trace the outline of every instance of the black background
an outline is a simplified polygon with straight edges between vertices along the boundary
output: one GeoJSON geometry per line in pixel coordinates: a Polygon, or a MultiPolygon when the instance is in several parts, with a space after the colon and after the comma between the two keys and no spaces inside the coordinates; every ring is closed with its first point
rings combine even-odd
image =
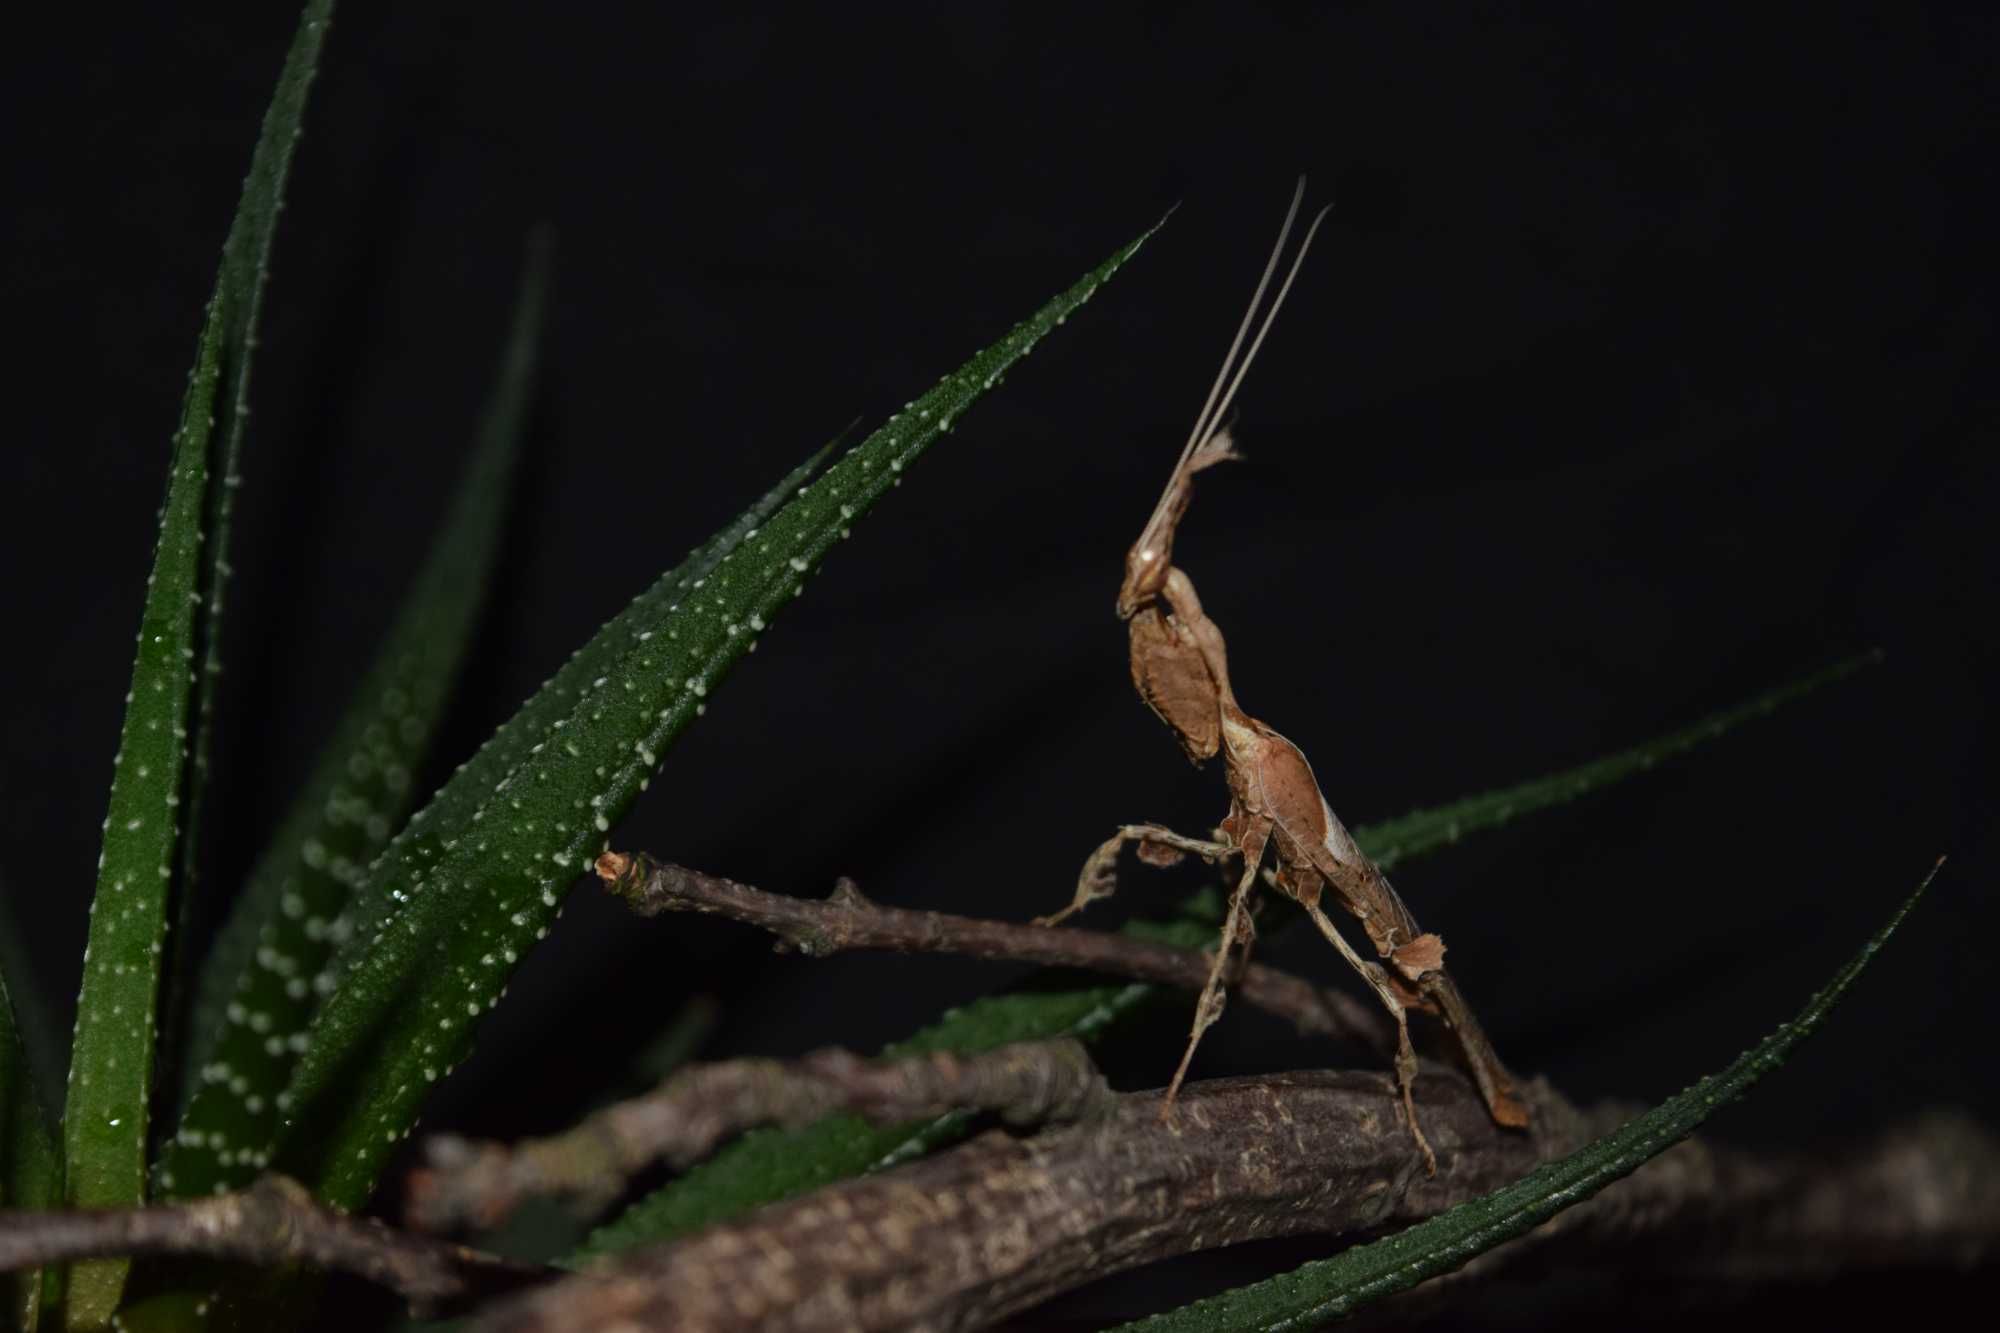
{"type": "MultiPolygon", "coordinates": [[[[1666,1096],[1764,1033],[1828,976],[1943,852],[1954,855],[1930,899],[1824,1035],[1713,1132],[1770,1145],[1855,1135],[1928,1105],[2000,1112],[1988,960],[1994,946],[1992,516],[1996,462],[1991,14],[1919,7],[1682,10],[1147,5],[682,13],[673,7],[349,6],[336,18],[276,248],[238,527],[211,877],[239,879],[304,774],[440,516],[496,359],[529,226],[555,224],[558,282],[529,473],[474,665],[435,767],[441,776],[605,617],[853,415],[871,426],[1180,202],[1145,252],[912,471],[721,691],[614,840],[773,888],[819,895],[843,872],[884,902],[1021,918],[1065,901],[1079,860],[1117,822],[1145,817],[1200,831],[1223,812],[1220,771],[1194,772],[1130,691],[1112,600],[1120,568],[1243,307],[1298,172],[1335,211],[1239,404],[1246,463],[1206,475],[1177,553],[1229,637],[1239,696],[1311,755],[1334,808],[1357,824],[1589,760],[1872,645],[1887,663],[1638,781],[1406,867],[1396,877],[1516,1069],[1544,1072],[1576,1098],[1666,1096]]],[[[10,334],[0,498],[0,691],[11,719],[0,782],[0,875],[65,1029],[168,437],[230,210],[293,23],[284,5],[80,16],[0,57],[10,162],[0,252],[10,334]]],[[[1017,975],[952,959],[776,959],[750,930],[693,918],[634,923],[585,885],[426,1122],[500,1134],[554,1126],[693,994],[723,1001],[710,1053],[794,1053],[833,1041],[870,1049],[1017,975]]],[[[1197,1072],[1248,1072],[1338,1057],[1237,1008],[1205,1045],[1197,1072]]],[[[1126,1280],[1072,1303],[1077,1318],[1136,1313],[1185,1290],[1126,1280]]],[[[1117,1067],[1126,1087],[1161,1082],[1180,1043],[1175,1017],[1117,1067]]],[[[1185,887],[1136,877],[1103,921],[1185,887]]],[[[1290,947],[1283,960],[1336,977],[1321,949],[1290,947]]]]}

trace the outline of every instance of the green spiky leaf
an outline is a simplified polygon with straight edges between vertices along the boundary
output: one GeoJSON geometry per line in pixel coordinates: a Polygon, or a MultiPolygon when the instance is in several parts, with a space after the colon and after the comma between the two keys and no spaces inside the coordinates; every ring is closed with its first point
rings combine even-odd
{"type": "Polygon", "coordinates": [[[1310,1263],[1292,1272],[1121,1327],[1138,1333],[1221,1333],[1311,1329],[1457,1267],[1489,1249],[1522,1234],[1623,1177],[1680,1140],[1786,1060],[1799,1043],[1816,1030],[1920,898],[1936,873],[1935,867],[1892,917],[1799,1013],[1729,1065],[1606,1136],[1557,1161],[1546,1164],[1519,1181],[1379,1241],[1357,1246],[1332,1259],[1310,1263]]]}
{"type": "Polygon", "coordinates": [[[215,289],[223,304],[218,324],[220,369],[212,407],[216,422],[208,453],[214,477],[205,503],[205,539],[200,578],[205,593],[200,627],[202,664],[196,684],[196,719],[191,733],[180,855],[178,928],[168,939],[167,1031],[178,1031],[187,1005],[194,958],[179,943],[190,938],[197,893],[197,850],[209,768],[209,743],[222,666],[221,631],[231,569],[227,559],[234,500],[241,479],[243,450],[248,431],[251,373],[271,252],[291,162],[301,133],[306,104],[334,7],[332,0],[308,0],[256,143],[235,217],[225,240],[215,289]]]}
{"type": "MultiPolygon", "coordinates": [[[[60,1168],[53,1137],[21,1037],[6,975],[0,972],[0,1207],[44,1210],[55,1206],[60,1192],[60,1168]]],[[[32,1331],[38,1318],[42,1280],[40,1270],[23,1270],[0,1275],[0,1327],[32,1331]]]]}
{"type": "MultiPolygon", "coordinates": [[[[475,753],[391,842],[390,853],[396,853],[425,828],[471,823],[493,788],[506,779],[591,692],[595,681],[617,665],[623,650],[652,621],[715,571],[716,566],[783,506],[818,470],[839,439],[809,457],[735,519],[652,584],[571,656],[475,753]]],[[[377,931],[396,901],[390,895],[363,893],[356,899],[343,935],[377,931]]]]}
{"type": "Polygon", "coordinates": [[[206,964],[183,1083],[192,1095],[157,1167],[159,1191],[183,1197],[249,1184],[279,1127],[276,1097],[287,1085],[321,989],[332,981],[324,969],[345,929],[348,897],[405,818],[417,797],[412,777],[429,747],[485,599],[532,397],[547,274],[546,244],[536,244],[524,275],[514,325],[472,457],[450,513],[387,638],[305,789],[247,883],[206,964]]]}
{"type": "MultiPolygon", "coordinates": [[[[332,985],[331,952],[354,932],[354,886],[383,848],[358,844],[405,828],[407,779],[430,722],[451,672],[437,641],[452,617],[472,612],[470,601],[452,610],[446,600],[476,594],[485,526],[499,520],[501,454],[488,453],[475,475],[386,645],[313,782],[255,873],[245,901],[216,947],[212,972],[250,980],[259,994],[245,997],[216,987],[202,1005],[214,1034],[233,1033],[232,1049],[196,1048],[190,1078],[214,1099],[189,1113],[161,1161],[162,1189],[182,1197],[211,1190],[219,1180],[244,1181],[270,1153],[279,1127],[279,1102],[319,1002],[332,985]]],[[[433,800],[427,816],[442,819],[470,814],[466,794],[500,779],[615,659],[615,635],[604,634],[569,659],[433,800]]],[[[679,596],[783,504],[824,460],[828,445],[629,606],[611,626],[679,596]]],[[[526,403],[532,291],[525,291],[515,341],[487,418],[489,447],[503,421],[518,430],[526,403]]]]}
{"type": "Polygon", "coordinates": [[[900,480],[899,474],[1043,336],[1091,296],[1143,241],[1143,236],[912,403],[796,497],[682,597],[608,631],[617,657],[503,776],[453,797],[472,806],[469,815],[421,813],[372,871],[361,895],[360,933],[342,955],[347,967],[316,1022],[289,1096],[298,1121],[287,1133],[283,1159],[338,1206],[361,1204],[395,1143],[410,1131],[428,1087],[467,1054],[478,1017],[497,1004],[514,964],[549,929],[564,893],[604,846],[604,834],[643,788],[668,746],[705,707],[704,699],[858,517],[900,480]]]}
{"type": "MultiPolygon", "coordinates": [[[[146,1139],[156,1038],[155,1016],[170,889],[181,853],[181,805],[186,794],[198,640],[221,574],[220,540],[208,526],[225,514],[233,457],[225,446],[218,463],[215,413],[226,406],[232,419],[224,434],[237,437],[265,255],[331,5],[317,0],[306,7],[263,127],[206,317],[174,447],[109,804],[73,1042],[63,1134],[65,1199],[76,1206],[130,1206],[144,1199],[146,1139]]],[[[75,1266],[67,1283],[65,1314],[71,1328],[99,1328],[111,1319],[129,1267],[124,1261],[95,1261],[75,1266]]]]}
{"type": "Polygon", "coordinates": [[[1354,830],[1357,843],[1384,869],[1456,841],[1468,833],[1498,827],[1524,815],[1560,805],[1651,768],[1662,761],[1719,737],[1743,722],[1771,713],[1777,708],[1882,660],[1878,650],[1844,660],[1742,703],[1710,715],[1689,726],[1563,772],[1354,830]]]}
{"type": "MultiPolygon", "coordinates": [[[[160,955],[166,930],[168,894],[174,872],[191,702],[203,509],[208,478],[207,431],[218,366],[218,299],[211,311],[179,430],[112,787],[86,949],[64,1116],[65,1199],[75,1207],[131,1206],[142,1201],[160,955]]],[[[102,1326],[115,1307],[128,1264],[94,1260],[72,1270],[67,1311],[73,1328],[102,1326]]]]}

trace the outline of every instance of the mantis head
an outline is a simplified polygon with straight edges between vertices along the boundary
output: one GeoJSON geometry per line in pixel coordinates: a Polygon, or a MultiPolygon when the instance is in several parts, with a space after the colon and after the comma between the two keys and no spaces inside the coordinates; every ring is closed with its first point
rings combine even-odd
{"type": "Polygon", "coordinates": [[[1227,427],[1216,428],[1198,447],[1183,455],[1143,532],[1128,552],[1116,609],[1120,618],[1127,620],[1160,597],[1173,566],[1172,550],[1175,533],[1191,498],[1193,474],[1215,463],[1238,457],[1227,427]]]}
{"type": "Polygon", "coordinates": [[[1164,582],[1165,571],[1170,567],[1166,552],[1156,547],[1145,546],[1143,539],[1127,555],[1125,577],[1120,589],[1116,606],[1117,614],[1121,620],[1128,620],[1141,609],[1156,600],[1164,582]]]}
{"type": "Polygon", "coordinates": [[[1121,620],[1127,620],[1159,598],[1172,565],[1172,542],[1181,512],[1185,510],[1188,494],[1186,482],[1177,476],[1139,538],[1126,554],[1124,577],[1118,594],[1117,613],[1121,620]]]}

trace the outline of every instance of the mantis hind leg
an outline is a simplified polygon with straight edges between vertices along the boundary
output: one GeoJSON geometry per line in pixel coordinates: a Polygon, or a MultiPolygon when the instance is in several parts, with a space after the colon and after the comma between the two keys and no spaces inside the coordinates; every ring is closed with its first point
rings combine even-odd
{"type": "Polygon", "coordinates": [[[1420,1126],[1413,1098],[1413,1084],[1417,1069],[1417,1060],[1409,1035],[1406,1006],[1396,993],[1391,979],[1379,964],[1363,959],[1352,947],[1316,902],[1303,904],[1318,928],[1368,984],[1394,1019],[1397,1027],[1397,1049],[1394,1064],[1401,1097],[1413,1138],[1424,1156],[1428,1175],[1435,1176],[1437,1169],[1436,1156],[1420,1126]]]}
{"type": "Polygon", "coordinates": [[[1526,1128],[1530,1121],[1530,1111],[1518,1095],[1512,1080],[1452,979],[1441,971],[1424,974],[1418,983],[1424,994],[1454,1033],[1478,1088],[1495,1122],[1508,1128],[1526,1128]]]}
{"type": "Polygon", "coordinates": [[[1194,1053],[1207,1028],[1220,1018],[1227,998],[1223,980],[1230,953],[1240,942],[1247,953],[1252,938],[1248,916],[1249,900],[1257,882],[1258,873],[1270,832],[1269,822],[1255,822],[1242,830],[1240,844],[1230,850],[1240,850],[1245,863],[1242,875],[1231,897],[1209,975],[1199,1000],[1186,1048],[1164,1096],[1161,1111],[1162,1120],[1169,1118],[1179,1090],[1186,1077],[1194,1053]]]}
{"type": "Polygon", "coordinates": [[[1080,873],[1072,902],[1058,912],[1035,918],[1033,924],[1040,926],[1055,926],[1094,902],[1114,895],[1116,888],[1116,862],[1127,843],[1137,844],[1142,858],[1157,864],[1170,864],[1186,853],[1214,862],[1236,853],[1237,847],[1230,843],[1189,838],[1157,824],[1124,825],[1088,857],[1080,873]]]}

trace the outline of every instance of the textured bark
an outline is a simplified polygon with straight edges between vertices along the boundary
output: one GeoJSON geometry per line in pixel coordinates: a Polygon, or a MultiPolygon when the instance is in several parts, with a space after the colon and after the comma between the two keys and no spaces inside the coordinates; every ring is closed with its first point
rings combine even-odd
{"type": "MultiPolygon", "coordinates": [[[[1525,1089],[1535,1117],[1531,1134],[1499,1130],[1462,1076],[1426,1075],[1418,1080],[1419,1107],[1439,1155],[1439,1174],[1428,1179],[1410,1145],[1392,1078],[1365,1074],[1309,1073],[1189,1085],[1170,1124],[1160,1122],[1160,1093],[1125,1095],[1112,1116],[1019,1139],[994,1131],[945,1154],[779,1204],[684,1240],[633,1253],[491,1307],[473,1326],[477,1333],[527,1333],[581,1327],[732,1333],[738,1330],[965,1330],[981,1328],[1115,1271],[1191,1252],[1281,1235],[1347,1233],[1403,1225],[1489,1191],[1619,1125],[1636,1108],[1617,1106],[1580,1114],[1539,1080],[1525,1089]]],[[[1949,1117],[1900,1127],[1868,1149],[1833,1157],[1756,1158],[1689,1140],[1535,1232],[1383,1308],[1390,1319],[1531,1253],[1547,1261],[1759,1281],[1873,1268],[1971,1266],[2000,1256],[2000,1144],[1974,1125],[1949,1117]]]]}
{"type": "Polygon", "coordinates": [[[974,1056],[942,1052],[898,1060],[868,1060],[840,1050],[824,1050],[798,1061],[740,1060],[696,1066],[670,1077],[656,1091],[606,1107],[560,1135],[508,1145],[437,1135],[426,1144],[430,1164],[409,1178],[408,1221],[426,1230],[497,1226],[528,1195],[562,1195],[591,1212],[615,1199],[634,1174],[658,1162],[683,1168],[707,1156],[724,1139],[765,1124],[798,1128],[843,1110],[888,1124],[931,1118],[959,1109],[995,1112],[1010,1124],[1025,1126],[1107,1113],[1117,1102],[1080,1043],[1067,1040],[1017,1043],[974,1056]]]}
{"type": "Polygon", "coordinates": [[[1271,1236],[1366,1229],[1424,1216],[1493,1189],[1580,1141],[1584,1122],[1538,1088],[1535,1134],[1496,1130],[1477,1094],[1461,1077],[1420,1078],[1420,1110],[1439,1157],[1439,1175],[1428,1179],[1412,1146],[1393,1078],[1361,1073],[1304,1073],[1188,1085],[1170,1121],[1161,1121],[1159,1092],[1123,1096],[1112,1115],[1020,1139],[995,1131],[938,1156],[772,1207],[677,1243],[632,1255],[496,1307],[474,1327],[492,1333],[620,1324],[686,1330],[969,1329],[983,1326],[1105,1274],[1168,1256],[1271,1236]]]}
{"type": "Polygon", "coordinates": [[[267,1176],[246,1190],[187,1203],[128,1209],[8,1212],[0,1215],[0,1270],[20,1269],[90,1257],[172,1255],[240,1261],[274,1268],[293,1263],[353,1274],[394,1290],[408,1301],[413,1312],[425,1317],[459,1312],[486,1298],[546,1279],[552,1271],[540,1265],[520,1264],[431,1238],[398,1232],[376,1221],[352,1217],[318,1204],[301,1185],[284,1177],[267,1176]]]}
{"type": "MultiPolygon", "coordinates": [[[[1157,1091],[1113,1097],[1105,1115],[1020,1138],[996,1130],[934,1157],[775,1205],[677,1242],[629,1253],[576,1276],[516,1263],[322,1208],[295,1183],[273,1176],[238,1194],[148,1209],[12,1213],[0,1218],[0,1269],[107,1255],[188,1255],[276,1266],[297,1263],[354,1274],[394,1289],[425,1314],[478,1309],[475,1333],[511,1333],[580,1328],[707,1330],[965,1330],[982,1328],[1112,1272],[1192,1252],[1289,1234],[1349,1234],[1398,1227],[1489,1191],[1619,1125],[1639,1108],[1615,1105],[1580,1114],[1540,1081],[1529,1086],[1533,1133],[1498,1129],[1463,1076],[1453,1072],[1420,1077],[1417,1099],[1439,1153],[1440,1173],[1427,1178],[1409,1144],[1393,1079],[1366,1073],[1305,1073],[1191,1084],[1168,1122],[1157,1091]]],[[[1871,1143],[1837,1155],[1747,1155],[1691,1139],[1530,1234],[1380,1308],[1390,1321],[1468,1297],[1461,1288],[1527,1257],[1548,1268],[1672,1274],[1677,1280],[1731,1283],[1811,1280],[1863,1270],[1967,1269],[2000,1258],[2000,1141],[1964,1117],[1938,1114],[1897,1126],[1871,1143]]],[[[1041,1091],[1018,1100],[995,1070],[857,1062],[834,1081],[861,1091],[971,1093],[1028,1115],[1099,1104],[1089,1079],[1027,1077],[1041,1091]]]]}

